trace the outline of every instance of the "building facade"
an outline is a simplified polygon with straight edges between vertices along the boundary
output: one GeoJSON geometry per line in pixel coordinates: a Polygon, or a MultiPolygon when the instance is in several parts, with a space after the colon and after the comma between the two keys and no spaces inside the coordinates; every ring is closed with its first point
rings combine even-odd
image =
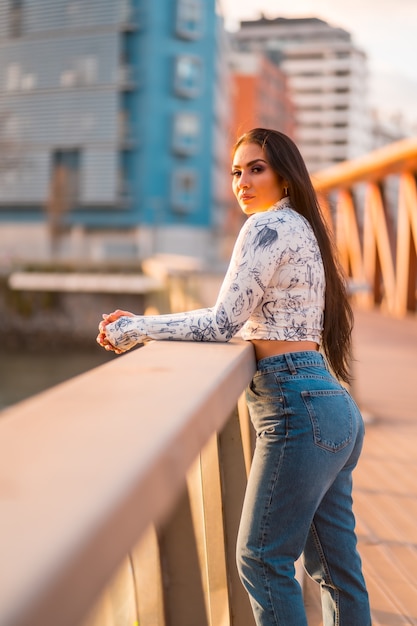
{"type": "Polygon", "coordinates": [[[51,232],[57,236],[61,253],[103,259],[146,256],[155,252],[198,254],[209,248],[214,225],[221,210],[212,185],[225,161],[225,145],[216,141],[228,124],[227,90],[218,87],[227,84],[224,66],[218,60],[225,44],[222,24],[215,11],[215,0],[88,0],[0,0],[0,147],[8,159],[0,159],[0,242],[4,253],[13,256],[49,256],[51,232]]]}
{"type": "Polygon", "coordinates": [[[233,134],[237,136],[254,127],[275,128],[293,137],[295,130],[294,105],[289,95],[287,74],[263,52],[233,52],[231,56],[232,90],[232,105],[233,115],[231,119],[233,134]]]}
{"type": "Polygon", "coordinates": [[[317,18],[288,19],[284,18],[271,19],[263,18],[259,20],[243,22],[234,36],[235,47],[242,51],[263,51],[282,68],[288,77],[290,96],[295,106],[295,139],[311,172],[324,168],[338,162],[353,158],[369,151],[371,144],[371,116],[367,100],[368,78],[366,55],[352,43],[351,35],[343,29],[334,27],[317,18]]]}
{"type": "MultiPolygon", "coordinates": [[[[231,109],[233,113],[230,117],[229,153],[237,138],[245,132],[255,127],[274,128],[294,137],[295,128],[294,107],[289,95],[287,76],[278,65],[262,52],[240,52],[233,49],[229,55],[230,65],[231,109]]],[[[227,218],[222,229],[225,237],[228,241],[227,251],[230,255],[237,234],[246,218],[238,208],[230,183],[227,192],[228,203],[227,218]]]]}

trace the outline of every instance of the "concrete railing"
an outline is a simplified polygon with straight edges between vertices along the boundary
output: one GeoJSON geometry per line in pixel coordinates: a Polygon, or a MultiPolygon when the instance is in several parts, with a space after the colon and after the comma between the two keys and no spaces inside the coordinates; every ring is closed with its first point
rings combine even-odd
{"type": "Polygon", "coordinates": [[[241,395],[256,368],[252,345],[236,339],[227,344],[180,342],[154,342],[1,412],[0,423],[0,626],[73,626],[83,624],[102,626],[202,626],[253,625],[248,599],[237,577],[234,556],[234,545],[253,444],[247,413],[241,395]],[[106,588],[95,609],[95,601],[106,588]]]}

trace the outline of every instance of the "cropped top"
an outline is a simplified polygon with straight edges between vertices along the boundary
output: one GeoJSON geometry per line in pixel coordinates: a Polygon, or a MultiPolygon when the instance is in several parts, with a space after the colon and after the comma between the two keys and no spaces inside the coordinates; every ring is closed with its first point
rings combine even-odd
{"type": "Polygon", "coordinates": [[[239,333],[244,340],[258,339],[296,341],[309,340],[320,344],[323,330],[325,291],[325,274],[318,244],[309,222],[291,207],[290,199],[286,197],[265,212],[252,214],[245,222],[237,238],[230,263],[214,306],[182,313],[144,316],[124,316],[106,326],[106,336],[112,345],[123,351],[127,350],[147,339],[157,339],[226,342],[239,333]]]}

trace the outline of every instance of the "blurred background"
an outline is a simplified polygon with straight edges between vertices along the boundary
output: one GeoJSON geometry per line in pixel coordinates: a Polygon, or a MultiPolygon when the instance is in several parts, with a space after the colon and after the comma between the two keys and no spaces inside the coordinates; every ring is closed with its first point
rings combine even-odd
{"type": "MultiPolygon", "coordinates": [[[[111,357],[95,345],[95,330],[101,313],[119,307],[141,312],[176,308],[166,299],[166,280],[181,294],[181,280],[201,272],[221,275],[243,218],[231,194],[230,149],[238,135],[255,126],[273,127],[290,135],[298,145],[312,174],[417,132],[417,72],[415,68],[417,7],[413,1],[301,1],[291,3],[248,0],[28,0],[0,0],[0,318],[3,348],[0,366],[0,408],[111,357]]],[[[208,306],[213,291],[208,285],[197,300],[208,306]]],[[[176,305],[193,306],[192,298],[176,305]]]]}

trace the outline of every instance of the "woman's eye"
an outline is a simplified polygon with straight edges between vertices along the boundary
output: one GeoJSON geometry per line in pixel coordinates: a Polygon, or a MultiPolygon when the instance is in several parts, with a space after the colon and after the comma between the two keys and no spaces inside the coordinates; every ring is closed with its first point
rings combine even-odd
{"type": "Polygon", "coordinates": [[[259,166],[255,166],[254,168],[253,166],[252,172],[255,173],[259,173],[263,171],[263,168],[259,166]]]}
{"type": "Polygon", "coordinates": [[[241,172],[237,170],[235,170],[231,172],[231,176],[234,177],[239,177],[241,174],[241,172]]]}

